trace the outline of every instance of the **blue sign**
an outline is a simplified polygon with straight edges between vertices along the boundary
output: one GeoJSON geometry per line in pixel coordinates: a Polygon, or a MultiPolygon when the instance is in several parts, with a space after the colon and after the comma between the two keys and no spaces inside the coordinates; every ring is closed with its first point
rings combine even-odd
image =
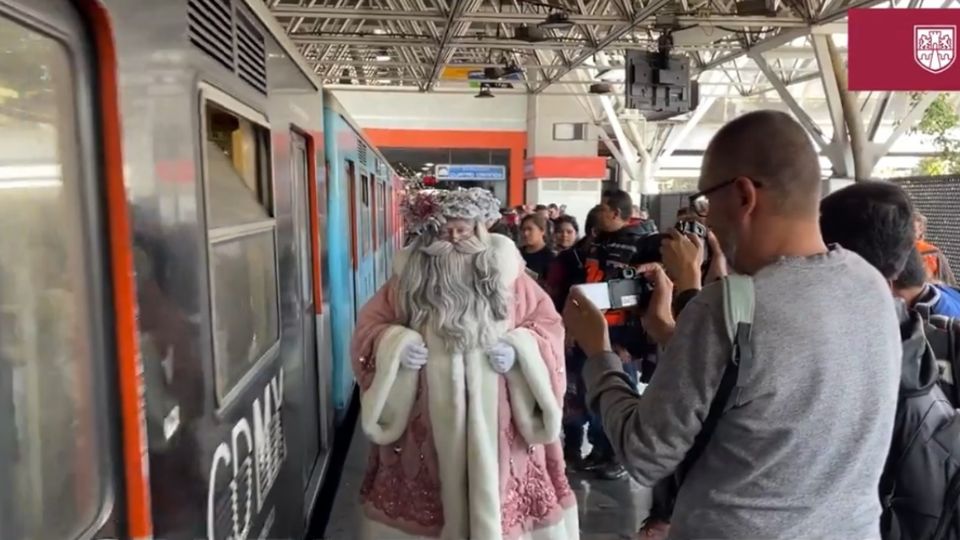
{"type": "Polygon", "coordinates": [[[506,167],[502,165],[462,165],[442,164],[436,166],[436,176],[438,180],[454,181],[502,181],[506,180],[506,167]]]}

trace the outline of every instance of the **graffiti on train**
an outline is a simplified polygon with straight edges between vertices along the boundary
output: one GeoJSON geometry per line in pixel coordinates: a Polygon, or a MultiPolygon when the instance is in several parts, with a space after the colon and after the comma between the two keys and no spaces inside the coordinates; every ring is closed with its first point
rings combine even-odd
{"type": "Polygon", "coordinates": [[[211,464],[208,490],[207,527],[208,540],[228,538],[232,540],[247,540],[255,518],[260,512],[278,477],[286,455],[286,446],[281,419],[283,399],[283,373],[281,370],[264,388],[262,393],[253,402],[249,418],[244,416],[232,427],[229,439],[220,443],[216,449],[211,464]]]}

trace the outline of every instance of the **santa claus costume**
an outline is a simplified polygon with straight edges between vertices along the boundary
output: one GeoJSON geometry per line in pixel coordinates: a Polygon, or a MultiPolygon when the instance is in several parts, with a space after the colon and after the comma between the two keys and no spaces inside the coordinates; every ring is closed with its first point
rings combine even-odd
{"type": "Polygon", "coordinates": [[[353,365],[361,390],[361,426],[372,443],[370,460],[361,489],[363,512],[361,537],[373,539],[439,538],[453,540],[570,540],[579,538],[576,502],[567,480],[560,441],[562,395],[565,388],[562,323],[549,297],[524,271],[523,257],[508,238],[487,233],[484,225],[500,207],[492,195],[479,189],[453,192],[419,192],[403,206],[407,226],[419,234],[412,244],[395,258],[394,276],[360,312],[352,348],[353,365]]]}

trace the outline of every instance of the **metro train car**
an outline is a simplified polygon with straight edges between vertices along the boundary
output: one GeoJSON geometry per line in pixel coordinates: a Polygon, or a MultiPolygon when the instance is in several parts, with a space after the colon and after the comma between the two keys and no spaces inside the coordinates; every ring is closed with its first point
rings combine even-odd
{"type": "Polygon", "coordinates": [[[345,413],[354,383],[351,368],[348,361],[350,340],[357,310],[387,281],[392,267],[392,252],[400,247],[401,230],[397,204],[402,192],[402,184],[385,159],[370,143],[333,94],[324,91],[324,131],[326,135],[326,164],[330,194],[328,240],[331,283],[330,303],[337,306],[351,306],[352,311],[338,310],[333,313],[333,396],[339,419],[345,413]]]}
{"type": "Polygon", "coordinates": [[[353,385],[346,346],[357,307],[383,283],[402,234],[395,208],[402,187],[397,176],[321,86],[260,0],[0,0],[0,35],[5,53],[0,80],[0,195],[3,257],[0,261],[0,539],[113,538],[213,539],[298,538],[305,536],[353,385]]]}

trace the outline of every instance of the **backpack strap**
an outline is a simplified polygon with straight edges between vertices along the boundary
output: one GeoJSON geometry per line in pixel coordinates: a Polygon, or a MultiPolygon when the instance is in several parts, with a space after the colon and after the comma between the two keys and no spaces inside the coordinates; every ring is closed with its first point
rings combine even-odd
{"type": "Polygon", "coordinates": [[[703,453],[735,389],[743,388],[742,376],[745,371],[748,375],[753,361],[751,341],[751,332],[755,307],[755,294],[753,281],[750,276],[736,275],[729,275],[722,281],[725,319],[727,332],[732,344],[732,352],[723,373],[719,387],[710,405],[708,414],[699,433],[695,437],[694,443],[678,470],[681,484],[683,479],[703,453]]]}
{"type": "Polygon", "coordinates": [[[755,307],[755,292],[752,277],[743,275],[730,275],[725,278],[723,282],[725,322],[727,329],[727,333],[733,347],[730,364],[737,367],[739,372],[736,379],[736,386],[738,391],[745,386],[745,377],[750,374],[753,364],[753,359],[751,341],[751,336],[755,307]]]}

